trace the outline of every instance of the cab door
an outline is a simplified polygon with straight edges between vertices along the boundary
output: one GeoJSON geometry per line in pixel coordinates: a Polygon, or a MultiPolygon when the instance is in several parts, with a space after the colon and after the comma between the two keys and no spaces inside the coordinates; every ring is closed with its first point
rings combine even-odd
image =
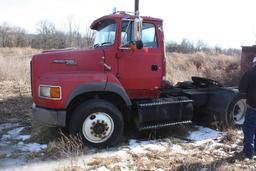
{"type": "Polygon", "coordinates": [[[129,48],[129,44],[133,41],[133,21],[122,21],[121,30],[121,43],[120,47],[118,51],[118,76],[120,81],[132,99],[133,98],[150,98],[158,96],[160,86],[161,86],[163,70],[162,65],[163,56],[162,51],[159,45],[157,33],[157,28],[156,24],[148,22],[143,23],[142,37],[142,41],[144,46],[142,50],[133,50],[129,48]]]}

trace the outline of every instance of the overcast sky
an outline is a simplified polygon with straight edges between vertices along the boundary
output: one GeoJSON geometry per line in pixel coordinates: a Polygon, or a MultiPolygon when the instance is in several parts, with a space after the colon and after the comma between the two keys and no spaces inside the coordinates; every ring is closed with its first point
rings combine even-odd
{"type": "MultiPolygon", "coordinates": [[[[184,38],[194,41],[203,40],[212,46],[231,47],[240,48],[241,45],[249,45],[256,44],[256,0],[140,0],[140,14],[155,17],[162,18],[164,21],[165,36],[167,41],[180,41],[184,38]]],[[[9,23],[11,25],[20,26],[26,29],[28,32],[35,33],[38,21],[45,19],[55,23],[57,28],[60,29],[65,30],[68,17],[72,16],[82,31],[95,19],[104,15],[111,13],[113,8],[115,7],[119,10],[133,11],[134,7],[134,0],[0,0],[0,23],[5,22],[9,23]]]]}

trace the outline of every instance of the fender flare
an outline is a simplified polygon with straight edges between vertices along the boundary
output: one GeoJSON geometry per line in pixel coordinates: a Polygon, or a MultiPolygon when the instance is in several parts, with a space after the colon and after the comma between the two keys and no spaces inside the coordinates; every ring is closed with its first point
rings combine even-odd
{"type": "Polygon", "coordinates": [[[107,92],[114,93],[120,96],[124,101],[127,106],[131,106],[132,104],[128,95],[124,89],[120,86],[116,84],[111,83],[107,83],[103,82],[101,83],[91,83],[79,85],[78,87],[73,90],[69,96],[65,106],[65,108],[67,108],[73,99],[82,94],[92,92],[107,92]]]}
{"type": "Polygon", "coordinates": [[[239,95],[239,93],[236,89],[226,88],[217,88],[213,90],[215,91],[210,92],[210,95],[209,100],[207,105],[207,109],[212,112],[221,114],[229,112],[228,110],[229,110],[230,105],[235,97],[238,95],[239,95]]]}

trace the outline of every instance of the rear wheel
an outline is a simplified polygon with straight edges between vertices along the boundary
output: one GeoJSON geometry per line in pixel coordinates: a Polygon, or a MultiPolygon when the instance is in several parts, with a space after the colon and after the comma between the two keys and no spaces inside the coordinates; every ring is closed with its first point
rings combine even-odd
{"type": "Polygon", "coordinates": [[[237,126],[239,126],[243,124],[247,108],[246,101],[242,96],[238,95],[232,99],[232,100],[228,108],[228,110],[226,113],[210,114],[211,115],[200,114],[200,110],[198,115],[196,115],[193,121],[199,124],[212,127],[223,129],[230,127],[237,126]]]}
{"type": "Polygon", "coordinates": [[[232,102],[229,108],[229,122],[233,125],[242,125],[244,122],[246,111],[247,109],[246,100],[241,97],[242,96],[237,96],[232,102]]]}
{"type": "Polygon", "coordinates": [[[109,102],[104,100],[97,99],[93,99],[85,102],[78,106],[74,111],[71,118],[69,126],[69,130],[71,134],[80,134],[82,137],[85,144],[92,146],[98,147],[102,147],[111,146],[116,144],[120,138],[123,132],[123,128],[124,122],[121,113],[116,106],[109,102]]]}
{"type": "Polygon", "coordinates": [[[223,127],[221,128],[226,128],[235,126],[239,126],[243,124],[245,115],[246,114],[247,104],[246,106],[246,101],[242,96],[238,95],[234,97],[228,108],[228,112],[224,115],[220,115],[218,120],[219,120],[220,125],[219,126],[223,127]]]}

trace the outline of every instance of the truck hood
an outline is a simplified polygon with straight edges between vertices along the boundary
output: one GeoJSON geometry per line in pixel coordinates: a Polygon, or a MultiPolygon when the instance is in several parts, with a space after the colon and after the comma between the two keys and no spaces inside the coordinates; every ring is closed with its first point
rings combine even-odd
{"type": "Polygon", "coordinates": [[[69,72],[67,73],[78,72],[84,72],[91,71],[100,72],[104,72],[104,67],[102,63],[102,59],[103,53],[102,49],[82,49],[80,50],[62,50],[44,51],[41,53],[34,56],[33,56],[31,64],[32,64],[32,73],[34,78],[39,78],[44,75],[47,75],[51,73],[62,73],[69,72]]]}

